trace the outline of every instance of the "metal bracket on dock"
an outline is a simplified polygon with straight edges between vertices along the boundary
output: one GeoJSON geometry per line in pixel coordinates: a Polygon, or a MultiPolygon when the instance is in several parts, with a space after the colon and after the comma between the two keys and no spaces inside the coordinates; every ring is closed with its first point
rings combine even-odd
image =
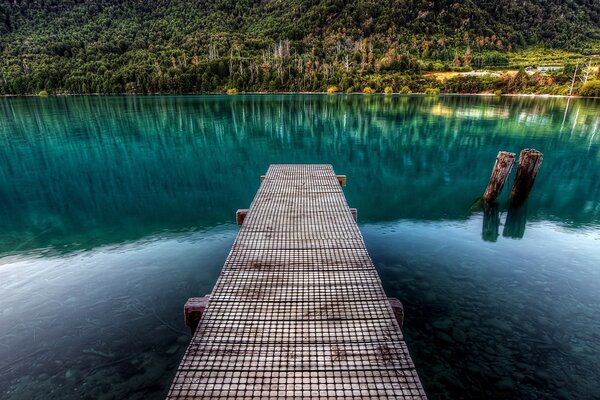
{"type": "Polygon", "coordinates": [[[357,221],[357,209],[355,208],[350,208],[350,211],[355,222],[357,221]]]}
{"type": "Polygon", "coordinates": [[[260,181],[261,183],[265,180],[266,176],[265,175],[261,175],[260,177],[260,181]]]}
{"type": "Polygon", "coordinates": [[[210,295],[206,295],[203,297],[199,297],[189,298],[186,303],[184,307],[184,319],[185,325],[189,327],[193,336],[201,319],[210,299],[210,295]]]}
{"type": "Polygon", "coordinates": [[[336,175],[337,178],[340,185],[340,186],[345,187],[347,182],[347,178],[346,175],[336,175]]]}
{"type": "Polygon", "coordinates": [[[236,212],[236,221],[238,225],[242,225],[245,219],[245,218],[249,211],[248,209],[238,209],[236,212]]]}
{"type": "Polygon", "coordinates": [[[399,299],[395,298],[388,298],[389,303],[400,328],[402,328],[403,325],[404,313],[403,305],[399,299]]]}

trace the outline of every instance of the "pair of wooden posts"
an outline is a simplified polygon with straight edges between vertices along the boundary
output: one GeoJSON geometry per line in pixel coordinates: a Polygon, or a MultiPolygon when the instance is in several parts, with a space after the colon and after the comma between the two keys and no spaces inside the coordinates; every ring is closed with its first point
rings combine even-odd
{"type": "MultiPolygon", "coordinates": [[[[519,206],[526,200],[530,193],[543,160],[543,154],[537,150],[531,149],[525,149],[520,152],[517,174],[512,189],[510,199],[510,205],[519,206]]],[[[490,179],[483,197],[484,203],[490,204],[494,202],[501,192],[511,172],[515,159],[515,153],[500,151],[497,157],[490,179]]]]}

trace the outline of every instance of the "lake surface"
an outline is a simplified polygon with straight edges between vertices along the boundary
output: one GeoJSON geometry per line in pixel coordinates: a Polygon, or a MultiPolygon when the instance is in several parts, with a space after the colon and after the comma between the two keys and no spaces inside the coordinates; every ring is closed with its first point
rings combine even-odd
{"type": "Polygon", "coordinates": [[[563,99],[390,96],[255,95],[249,96],[0,98],[0,399],[163,399],[190,337],[181,317],[186,298],[210,293],[237,232],[235,209],[248,207],[259,185],[259,178],[271,163],[332,163],[337,173],[349,176],[345,192],[350,206],[358,208],[359,224],[388,294],[404,301],[406,316],[403,332],[430,399],[600,399],[600,101],[563,99]],[[485,212],[477,205],[499,149],[518,153],[523,148],[536,148],[546,155],[531,196],[523,208],[508,209],[506,189],[496,210],[485,212]]]}

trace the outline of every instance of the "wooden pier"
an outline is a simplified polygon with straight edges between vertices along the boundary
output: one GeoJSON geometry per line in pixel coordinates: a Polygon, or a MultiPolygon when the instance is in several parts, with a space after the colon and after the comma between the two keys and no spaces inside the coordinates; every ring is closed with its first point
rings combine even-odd
{"type": "Polygon", "coordinates": [[[169,391],[167,399],[422,399],[426,397],[411,359],[398,323],[341,189],[341,183],[330,165],[271,165],[248,212],[243,218],[240,230],[169,391]]]}

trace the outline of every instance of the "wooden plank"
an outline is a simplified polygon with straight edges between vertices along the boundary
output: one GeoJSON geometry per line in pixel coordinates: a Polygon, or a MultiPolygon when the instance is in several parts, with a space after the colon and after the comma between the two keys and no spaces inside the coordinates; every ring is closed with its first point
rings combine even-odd
{"type": "Polygon", "coordinates": [[[384,292],[352,213],[347,204],[338,179],[330,165],[272,165],[263,179],[257,194],[243,220],[237,237],[168,394],[168,399],[332,399],[336,398],[375,399],[426,399],[394,313],[384,292]]]}

